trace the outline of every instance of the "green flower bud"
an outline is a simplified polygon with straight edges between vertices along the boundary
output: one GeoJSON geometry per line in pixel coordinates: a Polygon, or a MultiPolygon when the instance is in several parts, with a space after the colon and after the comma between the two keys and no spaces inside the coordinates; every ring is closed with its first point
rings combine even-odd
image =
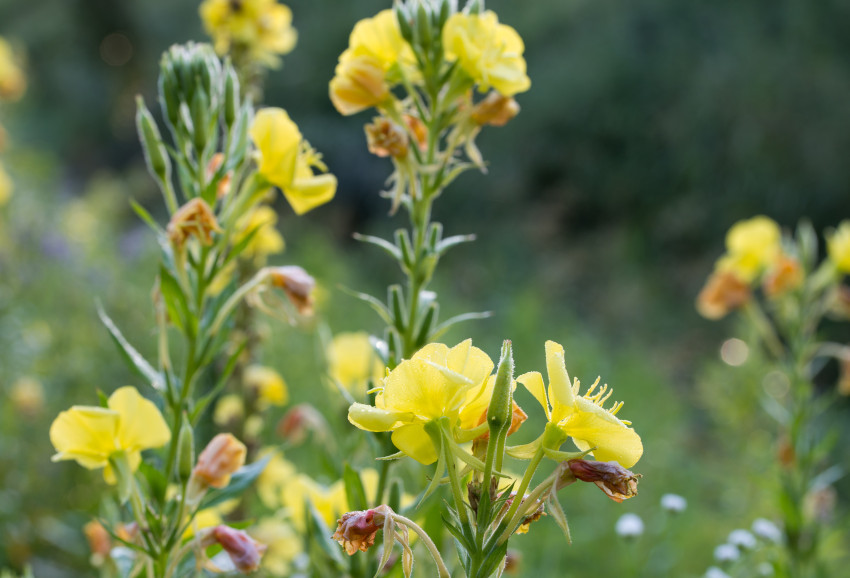
{"type": "Polygon", "coordinates": [[[178,125],[180,104],[179,99],[178,85],[175,72],[172,64],[164,55],[161,62],[158,86],[160,99],[164,115],[173,128],[178,125]]]}
{"type": "Polygon", "coordinates": [[[188,417],[184,415],[178,441],[178,477],[181,482],[187,481],[191,476],[195,461],[194,442],[193,430],[189,422],[188,417]]]}
{"type": "Polygon", "coordinates": [[[492,440],[498,439],[502,434],[507,432],[511,425],[513,411],[512,388],[514,365],[511,341],[505,340],[503,344],[493,392],[487,412],[487,419],[490,431],[490,436],[492,440]]]}
{"type": "Polygon", "coordinates": [[[401,35],[408,44],[412,44],[414,40],[414,34],[411,25],[411,19],[405,6],[400,3],[396,3],[394,7],[394,11],[398,22],[401,35]]]}
{"type": "Polygon", "coordinates": [[[425,3],[419,3],[417,11],[416,22],[417,26],[416,31],[416,39],[418,44],[427,51],[431,45],[433,36],[432,34],[431,27],[430,15],[424,4],[425,3]]]}
{"type": "Polygon", "coordinates": [[[240,101],[240,87],[237,75],[233,67],[228,64],[226,68],[225,86],[224,117],[226,125],[230,130],[237,119],[240,101]]]}
{"type": "Polygon", "coordinates": [[[395,326],[399,331],[404,331],[407,324],[407,321],[401,285],[393,285],[389,287],[388,294],[388,301],[390,305],[390,309],[392,313],[395,326]]]}
{"type": "Polygon", "coordinates": [[[471,0],[467,3],[465,11],[470,14],[481,14],[484,10],[484,0],[471,0]]]}
{"type": "Polygon", "coordinates": [[[209,136],[208,131],[210,116],[210,102],[204,90],[200,89],[195,91],[194,97],[191,104],[191,113],[193,129],[194,145],[196,150],[200,156],[206,145],[209,136]]]}
{"type": "Polygon", "coordinates": [[[171,163],[155,121],[146,106],[142,97],[137,96],[137,108],[136,123],[147,166],[152,175],[159,180],[162,185],[170,179],[171,171],[171,163]]]}

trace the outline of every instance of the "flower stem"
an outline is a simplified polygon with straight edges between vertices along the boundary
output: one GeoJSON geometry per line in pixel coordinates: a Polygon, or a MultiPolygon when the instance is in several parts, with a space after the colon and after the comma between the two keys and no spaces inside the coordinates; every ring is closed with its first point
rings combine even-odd
{"type": "Polygon", "coordinates": [[[395,522],[406,526],[412,530],[418,535],[429,551],[437,566],[440,578],[452,578],[441,556],[439,551],[430,536],[419,526],[411,520],[399,514],[393,513],[392,516],[395,522]]]}

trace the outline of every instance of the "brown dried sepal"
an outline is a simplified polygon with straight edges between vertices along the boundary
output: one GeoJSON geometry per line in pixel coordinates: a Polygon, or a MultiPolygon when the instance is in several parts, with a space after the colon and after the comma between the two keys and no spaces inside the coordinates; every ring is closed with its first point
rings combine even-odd
{"type": "Polygon", "coordinates": [[[640,474],[635,474],[613,461],[605,462],[576,459],[568,462],[569,471],[579,480],[596,484],[608,497],[619,503],[624,500],[637,495],[637,485],[640,474]]]}
{"type": "Polygon", "coordinates": [[[382,505],[376,508],[362,511],[356,511],[345,513],[342,518],[338,520],[338,525],[333,537],[345,550],[348,555],[352,555],[359,551],[365,552],[374,545],[377,531],[382,529],[388,515],[392,514],[388,506],[382,505]]]}
{"type": "Polygon", "coordinates": [[[183,247],[190,237],[195,237],[204,245],[209,246],[213,244],[212,233],[221,233],[222,231],[211,208],[203,199],[196,197],[185,204],[173,215],[167,227],[168,239],[177,247],[183,247]]]}

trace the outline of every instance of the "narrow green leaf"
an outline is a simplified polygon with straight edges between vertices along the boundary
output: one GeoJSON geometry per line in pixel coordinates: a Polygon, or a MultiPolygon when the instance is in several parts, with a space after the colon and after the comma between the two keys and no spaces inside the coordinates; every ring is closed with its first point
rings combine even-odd
{"type": "Polygon", "coordinates": [[[433,340],[438,338],[456,324],[472,320],[479,320],[488,318],[492,316],[493,312],[474,312],[472,313],[460,314],[449,319],[437,326],[431,338],[433,340]]]}
{"type": "Polygon", "coordinates": [[[158,236],[165,236],[166,234],[165,230],[155,221],[148,211],[132,198],[130,200],[131,207],[134,211],[158,236]]]}
{"type": "Polygon", "coordinates": [[[368,501],[364,488],[358,472],[353,469],[347,462],[344,467],[343,479],[344,483],[346,496],[350,510],[365,510],[369,508],[368,501]]]}
{"type": "Polygon", "coordinates": [[[200,509],[206,509],[233,498],[240,496],[259,476],[263,471],[271,457],[267,455],[265,458],[239,469],[231,478],[229,485],[222,489],[210,489],[204,497],[201,503],[200,509]]]}
{"type": "Polygon", "coordinates": [[[436,247],[436,254],[442,255],[451,248],[464,243],[475,241],[476,237],[473,233],[468,235],[457,235],[441,240],[436,247]]]}
{"type": "Polygon", "coordinates": [[[354,233],[353,238],[359,241],[373,245],[380,248],[389,254],[394,259],[399,262],[403,261],[402,251],[396,246],[386,240],[379,237],[364,235],[358,233],[354,233]]]}
{"type": "Polygon", "coordinates": [[[378,299],[368,294],[355,291],[343,286],[339,286],[339,289],[345,293],[362,301],[370,305],[387,325],[393,325],[392,317],[388,308],[378,299]]]}
{"type": "Polygon", "coordinates": [[[162,375],[157,371],[153,367],[136,349],[132,347],[108,315],[107,315],[99,302],[97,302],[96,307],[98,315],[101,321],[107,329],[130,367],[140,374],[144,378],[156,389],[162,391],[166,388],[164,382],[162,375]]]}

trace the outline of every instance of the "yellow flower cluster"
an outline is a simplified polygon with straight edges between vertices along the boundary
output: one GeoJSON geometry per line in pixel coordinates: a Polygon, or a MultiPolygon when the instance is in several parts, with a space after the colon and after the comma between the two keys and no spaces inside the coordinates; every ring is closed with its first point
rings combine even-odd
{"type": "MultiPolygon", "coordinates": [[[[493,394],[493,361],[467,340],[452,348],[439,344],[427,345],[408,360],[404,361],[388,374],[373,406],[356,403],[349,408],[349,421],[359,428],[369,431],[391,431],[393,444],[407,455],[424,464],[432,463],[438,459],[438,450],[426,430],[427,423],[446,418],[454,431],[461,434],[478,426],[493,394]]],[[[547,395],[541,375],[536,371],[522,375],[516,380],[525,386],[542,405],[549,421],[556,426],[583,451],[593,449],[596,458],[605,461],[613,460],[629,468],[638,461],[643,451],[640,438],[627,424],[616,417],[622,403],[606,409],[602,405],[612,393],[605,386],[595,392],[597,383],[583,396],[579,394],[580,382],[571,384],[566,370],[563,349],[558,343],[546,342],[547,367],[550,381],[547,395]]]]}
{"type": "Polygon", "coordinates": [[[251,259],[259,266],[263,265],[269,255],[281,253],[285,246],[284,240],[277,228],[278,215],[269,205],[258,205],[238,220],[236,227],[238,232],[233,243],[240,244],[251,234],[251,237],[240,256],[246,259],[251,259]]]}
{"type": "Polygon", "coordinates": [[[282,108],[264,108],[257,113],[249,131],[258,153],[258,172],[268,183],[281,189],[285,197],[296,213],[300,215],[331,200],[335,195],[337,184],[335,176],[326,172],[327,168],[321,160],[321,156],[304,140],[297,126],[282,108]],[[319,174],[314,174],[314,169],[318,170],[319,174]]]}
{"type": "Polygon", "coordinates": [[[26,78],[11,47],[7,41],[0,37],[0,100],[14,101],[19,99],[24,93],[26,89],[26,78]]]}
{"type": "MultiPolygon", "coordinates": [[[[391,86],[406,81],[410,83],[418,82],[424,75],[410,45],[403,36],[394,10],[383,10],[374,17],[364,19],[356,24],[349,38],[349,45],[339,58],[334,77],[330,83],[330,99],[341,114],[350,115],[372,107],[383,108],[392,102],[391,86]]],[[[455,62],[471,84],[476,84],[483,93],[491,88],[508,97],[530,89],[530,81],[526,73],[526,63],[523,56],[524,44],[516,30],[499,22],[495,12],[487,11],[481,14],[456,13],[449,17],[442,29],[445,62],[455,62]]]]}
{"type": "Polygon", "coordinates": [[[213,40],[216,52],[221,55],[233,50],[246,51],[257,61],[266,66],[275,67],[279,65],[279,56],[291,52],[297,42],[297,32],[292,26],[292,13],[289,7],[274,0],[205,0],[200,7],[200,14],[206,31],[213,40]]]}
{"type": "Polygon", "coordinates": [[[707,319],[719,319],[750,301],[752,289],[760,283],[765,294],[771,298],[778,298],[800,287],[804,281],[803,269],[799,259],[783,250],[782,235],[779,225],[767,216],[758,216],[737,222],[729,230],[726,237],[726,252],[717,262],[715,269],[697,299],[697,311],[707,319]]]}

